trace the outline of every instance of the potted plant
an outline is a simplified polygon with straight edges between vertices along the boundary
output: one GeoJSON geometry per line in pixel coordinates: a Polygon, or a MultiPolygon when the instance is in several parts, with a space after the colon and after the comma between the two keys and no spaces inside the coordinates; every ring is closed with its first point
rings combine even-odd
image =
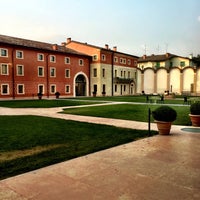
{"type": "Polygon", "coordinates": [[[55,94],[57,100],[59,98],[60,94],[61,93],[57,92],[55,94]]]}
{"type": "Polygon", "coordinates": [[[152,115],[154,119],[157,124],[158,129],[159,133],[159,134],[164,135],[168,135],[170,132],[172,122],[176,120],[177,114],[177,112],[172,108],[168,106],[161,106],[152,111],[152,115]]]}
{"type": "Polygon", "coordinates": [[[98,92],[94,91],[93,92],[93,97],[96,97],[96,93],[98,92]]]}
{"type": "Polygon", "coordinates": [[[105,96],[106,94],[105,90],[104,92],[103,90],[102,95],[105,96]]]}
{"type": "Polygon", "coordinates": [[[189,114],[192,124],[192,126],[200,127],[200,102],[194,102],[196,103],[192,103],[190,107],[190,114],[189,114]]]}
{"type": "Polygon", "coordinates": [[[41,100],[43,95],[40,91],[37,95],[38,95],[38,99],[41,100]]]}

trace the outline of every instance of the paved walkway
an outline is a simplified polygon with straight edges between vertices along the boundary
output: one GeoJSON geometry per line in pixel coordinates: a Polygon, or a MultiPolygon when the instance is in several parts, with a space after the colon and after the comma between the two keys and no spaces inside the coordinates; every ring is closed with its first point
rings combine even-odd
{"type": "MultiPolygon", "coordinates": [[[[172,126],[171,136],[155,136],[95,153],[68,161],[57,164],[27,173],[0,181],[0,199],[4,200],[91,200],[89,199],[98,200],[185,200],[200,200],[200,134],[196,133],[182,132],[182,126],[172,126]]],[[[147,129],[147,123],[136,122],[125,120],[120,120],[59,114],[62,108],[40,109],[20,109],[0,108],[1,115],[37,115],[83,121],[113,125],[131,128],[147,129]]],[[[155,124],[151,124],[151,129],[156,129],[155,124]]]]}

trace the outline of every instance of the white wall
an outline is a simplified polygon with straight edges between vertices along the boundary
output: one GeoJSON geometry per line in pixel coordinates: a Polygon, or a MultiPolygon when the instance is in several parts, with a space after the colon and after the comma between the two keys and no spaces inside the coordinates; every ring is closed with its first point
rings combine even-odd
{"type": "Polygon", "coordinates": [[[159,69],[157,72],[157,91],[155,92],[160,93],[164,93],[165,90],[166,92],[167,88],[167,71],[164,69],[159,69]]]}
{"type": "Polygon", "coordinates": [[[154,71],[151,69],[146,69],[144,72],[144,89],[145,93],[154,93],[154,71]]]}
{"type": "Polygon", "coordinates": [[[169,78],[170,86],[172,86],[172,91],[173,93],[177,93],[179,94],[181,93],[180,88],[180,70],[177,68],[173,68],[175,69],[170,70],[170,75],[169,75],[170,77],[169,78]]]}

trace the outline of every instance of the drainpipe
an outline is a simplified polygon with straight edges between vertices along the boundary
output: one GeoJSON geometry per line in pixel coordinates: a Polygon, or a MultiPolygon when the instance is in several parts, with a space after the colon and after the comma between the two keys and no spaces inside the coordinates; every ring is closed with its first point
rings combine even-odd
{"type": "Polygon", "coordinates": [[[14,71],[15,73],[14,66],[14,50],[16,49],[12,49],[12,58],[11,62],[12,76],[12,87],[13,99],[15,99],[15,75],[14,71]]]}
{"type": "Polygon", "coordinates": [[[47,54],[46,59],[46,73],[47,79],[46,77],[47,85],[47,98],[49,98],[49,54],[47,54]]]}
{"type": "Polygon", "coordinates": [[[112,52],[111,59],[111,96],[115,95],[114,94],[113,87],[113,80],[114,76],[113,78],[114,71],[113,73],[114,67],[114,52],[112,52]]]}

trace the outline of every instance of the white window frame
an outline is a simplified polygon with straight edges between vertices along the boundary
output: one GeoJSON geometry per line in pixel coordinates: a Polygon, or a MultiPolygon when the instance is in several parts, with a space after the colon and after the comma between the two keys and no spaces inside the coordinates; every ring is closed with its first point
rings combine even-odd
{"type": "Polygon", "coordinates": [[[0,48],[0,57],[8,57],[8,49],[2,48],[0,48]],[[5,51],[6,53],[6,55],[2,55],[2,51],[5,51]]]}
{"type": "Polygon", "coordinates": [[[50,55],[50,62],[55,63],[56,63],[56,56],[54,55],[50,55]],[[53,58],[53,59],[52,60],[52,58],[53,58]]]}
{"type": "Polygon", "coordinates": [[[50,94],[55,94],[56,92],[56,84],[50,84],[50,94]],[[55,87],[55,90],[53,91],[52,92],[52,87],[55,87]]]}
{"type": "Polygon", "coordinates": [[[42,86],[42,94],[46,93],[45,92],[44,84],[38,84],[38,94],[40,92],[40,88],[39,90],[40,86],[42,86]]]}
{"type": "Polygon", "coordinates": [[[1,70],[1,75],[9,75],[9,65],[6,63],[1,63],[0,67],[1,66],[0,72],[1,70]],[[3,66],[6,66],[7,70],[6,68],[7,73],[3,73],[3,66]]]}
{"type": "Polygon", "coordinates": [[[24,76],[24,65],[17,64],[16,67],[16,72],[17,76],[24,76]],[[20,67],[22,67],[22,74],[17,73],[20,71],[18,71],[18,67],[22,66],[20,67]]]}
{"type": "Polygon", "coordinates": [[[65,85],[65,93],[68,94],[70,93],[70,89],[70,85],[65,85]],[[69,90],[69,91],[67,91],[67,87],[69,90]]]}
{"type": "Polygon", "coordinates": [[[56,77],[56,68],[54,67],[50,67],[50,77],[56,77]],[[54,70],[54,75],[51,74],[51,70],[54,70]]]}
{"type": "Polygon", "coordinates": [[[44,67],[42,66],[38,66],[38,77],[44,77],[44,67]],[[40,70],[39,71],[40,67],[42,70],[42,75],[39,74],[40,70]]]}
{"type": "Polygon", "coordinates": [[[92,56],[92,60],[95,61],[99,60],[98,59],[98,55],[96,54],[92,56]]]}
{"type": "Polygon", "coordinates": [[[106,61],[106,56],[107,55],[103,54],[101,56],[102,61],[106,61]]]}
{"type": "Polygon", "coordinates": [[[71,62],[70,57],[65,57],[65,64],[70,64],[71,62]]]}
{"type": "Polygon", "coordinates": [[[127,63],[128,61],[128,65],[131,65],[131,59],[128,59],[127,63]]]}
{"type": "Polygon", "coordinates": [[[114,58],[114,62],[117,63],[118,63],[118,57],[116,55],[114,58]]]}
{"type": "Polygon", "coordinates": [[[70,69],[65,69],[65,78],[70,78],[70,69]],[[68,76],[66,75],[68,74],[68,76]],[[67,72],[68,70],[68,73],[67,72]]]}
{"type": "Polygon", "coordinates": [[[1,95],[9,95],[10,93],[9,88],[9,84],[1,84],[1,95]],[[7,86],[7,93],[3,93],[3,86],[7,86]]]}
{"type": "Polygon", "coordinates": [[[83,59],[79,59],[79,66],[84,66],[84,60],[83,59]]]}
{"type": "Polygon", "coordinates": [[[24,84],[17,84],[17,93],[18,95],[22,95],[25,94],[24,90],[25,92],[24,84]],[[21,94],[19,91],[19,86],[23,86],[23,90],[21,94]]]}
{"type": "Polygon", "coordinates": [[[19,50],[16,50],[16,58],[19,59],[24,59],[24,55],[23,51],[19,50]],[[22,54],[21,55],[21,57],[18,57],[18,53],[22,54]]]}
{"type": "Polygon", "coordinates": [[[40,61],[44,61],[44,54],[40,53],[38,53],[37,56],[37,60],[40,61]],[[39,58],[42,57],[42,59],[39,58]]]}

